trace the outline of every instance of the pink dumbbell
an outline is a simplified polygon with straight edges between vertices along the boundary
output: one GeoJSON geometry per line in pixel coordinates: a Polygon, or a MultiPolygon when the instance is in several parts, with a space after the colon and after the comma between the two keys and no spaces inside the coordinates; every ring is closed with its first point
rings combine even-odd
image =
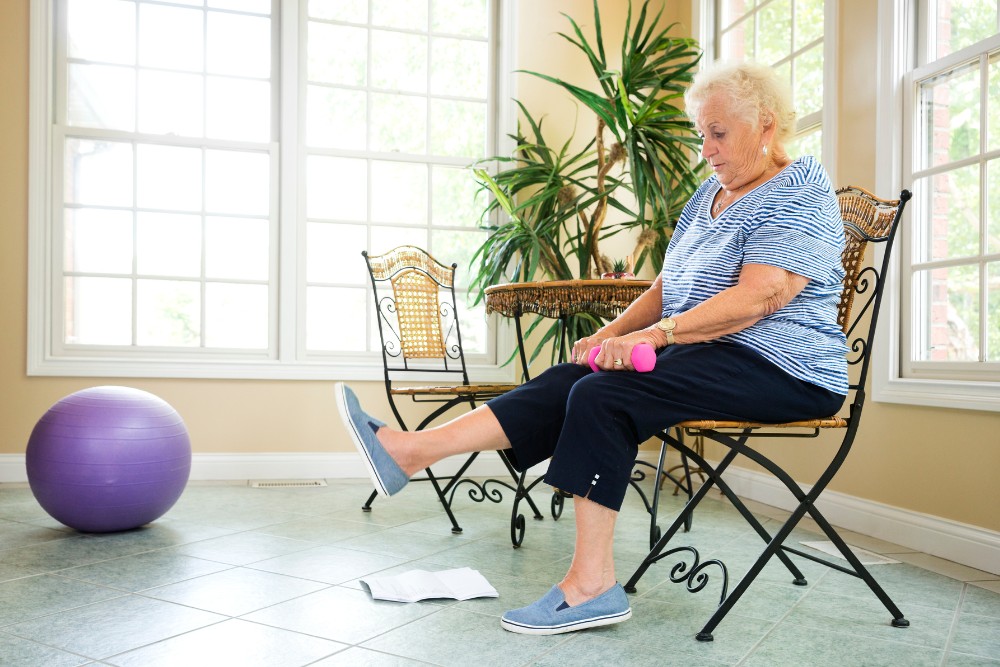
{"type": "MultiPolygon", "coordinates": [[[[650,344],[642,343],[632,348],[631,358],[632,364],[635,370],[639,372],[648,372],[654,369],[656,358],[655,349],[650,344]]],[[[595,363],[596,358],[601,352],[601,347],[595,347],[590,350],[588,361],[593,371],[601,370],[595,363]]]]}

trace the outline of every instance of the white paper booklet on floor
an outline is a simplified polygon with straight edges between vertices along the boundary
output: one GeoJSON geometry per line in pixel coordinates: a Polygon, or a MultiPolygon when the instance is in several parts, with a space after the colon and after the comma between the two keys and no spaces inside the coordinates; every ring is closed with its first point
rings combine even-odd
{"type": "Polygon", "coordinates": [[[367,577],[360,582],[370,593],[374,599],[404,602],[413,602],[426,599],[449,598],[464,600],[480,597],[499,597],[498,591],[477,571],[467,567],[434,572],[422,570],[413,570],[396,576],[374,577],[367,577]]]}

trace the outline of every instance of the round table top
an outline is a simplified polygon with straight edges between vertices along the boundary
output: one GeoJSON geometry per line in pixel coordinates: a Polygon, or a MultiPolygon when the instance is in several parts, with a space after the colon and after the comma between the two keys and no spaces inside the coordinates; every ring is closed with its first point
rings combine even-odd
{"type": "Polygon", "coordinates": [[[542,281],[496,285],[485,289],[487,313],[496,312],[508,318],[526,313],[535,313],[547,317],[557,318],[578,313],[587,313],[606,318],[616,317],[652,285],[652,280],[628,279],[575,279],[571,280],[542,281]]]}

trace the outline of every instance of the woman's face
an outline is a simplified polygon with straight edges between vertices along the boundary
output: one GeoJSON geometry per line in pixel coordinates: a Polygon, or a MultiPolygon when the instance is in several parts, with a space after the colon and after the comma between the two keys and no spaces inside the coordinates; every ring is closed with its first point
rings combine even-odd
{"type": "Polygon", "coordinates": [[[703,142],[701,155],[711,166],[722,186],[729,190],[736,189],[756,179],[764,172],[768,163],[762,149],[766,143],[761,128],[754,129],[752,125],[730,111],[727,95],[723,93],[715,93],[703,104],[694,122],[703,142]]]}

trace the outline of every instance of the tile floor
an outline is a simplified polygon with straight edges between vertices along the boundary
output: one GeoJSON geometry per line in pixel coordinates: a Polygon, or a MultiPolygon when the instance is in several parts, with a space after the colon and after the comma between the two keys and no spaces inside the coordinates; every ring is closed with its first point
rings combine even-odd
{"type": "MultiPolygon", "coordinates": [[[[1000,665],[1000,578],[871,538],[845,533],[850,542],[904,562],[873,566],[874,573],[911,621],[909,629],[890,628],[888,614],[860,581],[810,562],[801,564],[810,585],[796,588],[782,568],[770,566],[715,632],[715,642],[701,643],[693,638],[712,612],[718,577],[696,595],[669,581],[670,562],[652,566],[632,598],[634,617],[624,624],[567,635],[540,637],[514,635],[499,628],[500,613],[536,600],[565,572],[572,553],[572,508],[558,521],[528,519],[524,547],[515,551],[509,543],[509,499],[500,506],[460,497],[456,503],[464,534],[453,535],[427,484],[413,484],[396,498],[377,501],[371,514],[359,509],[370,487],[360,481],[331,480],[325,488],[251,488],[245,483],[192,483],[168,515],[142,529],[117,534],[83,535],[61,526],[42,511],[25,485],[0,485],[0,665],[42,667],[81,665],[153,666],[444,665],[666,665],[709,666],[1000,665]],[[373,602],[357,581],[366,575],[465,566],[479,569],[500,592],[499,599],[445,600],[408,604],[373,602]]],[[[761,545],[729,506],[713,497],[697,512],[693,530],[684,537],[707,557],[723,557],[736,580],[761,545]]],[[[630,492],[615,541],[620,579],[626,580],[645,552],[648,524],[638,496],[630,492]]],[[[753,510],[771,524],[782,512],[757,505],[753,510]]],[[[667,496],[661,512],[668,517],[679,510],[679,501],[667,496]]],[[[818,539],[802,529],[797,539],[818,539]]]]}

